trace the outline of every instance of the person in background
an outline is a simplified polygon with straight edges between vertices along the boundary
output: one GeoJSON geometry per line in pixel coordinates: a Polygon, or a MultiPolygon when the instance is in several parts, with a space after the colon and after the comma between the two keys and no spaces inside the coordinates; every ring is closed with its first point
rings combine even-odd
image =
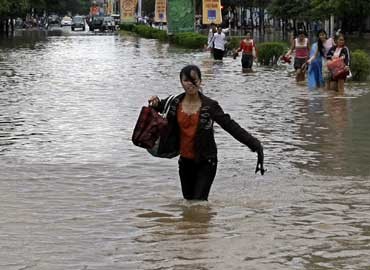
{"type": "Polygon", "coordinates": [[[217,32],[217,28],[215,24],[213,23],[211,23],[210,26],[208,34],[207,46],[208,48],[212,48],[213,47],[209,45],[211,45],[211,42],[215,33],[217,32]]]}
{"type": "Polygon", "coordinates": [[[226,37],[225,33],[222,30],[221,26],[218,26],[217,28],[217,32],[215,33],[214,34],[208,46],[208,48],[212,48],[213,45],[213,56],[215,60],[220,60],[222,61],[225,51],[226,37]]]}
{"type": "Polygon", "coordinates": [[[285,56],[287,59],[293,52],[294,50],[295,54],[294,63],[294,68],[296,71],[296,82],[301,82],[305,80],[306,63],[307,59],[308,61],[310,48],[309,41],[305,32],[301,29],[299,29],[297,34],[297,38],[295,38],[292,42],[292,44],[290,49],[285,56]]]}
{"type": "Polygon", "coordinates": [[[236,51],[233,56],[234,58],[235,59],[240,51],[242,51],[242,58],[241,60],[243,72],[247,72],[252,70],[253,61],[256,59],[256,49],[254,40],[251,37],[251,32],[247,31],[246,34],[245,38],[240,42],[240,46],[236,51]]]}
{"type": "Polygon", "coordinates": [[[349,70],[350,62],[350,52],[347,46],[345,46],[345,39],[343,34],[339,33],[336,37],[336,45],[333,46],[328,52],[327,56],[328,64],[332,61],[339,58],[343,60],[345,67],[346,73],[344,73],[344,75],[339,78],[334,79],[333,76],[331,78],[329,82],[329,89],[331,90],[335,90],[341,93],[345,92],[344,91],[344,83],[348,74],[349,74],[350,68],[349,70]]]}
{"type": "MultiPolygon", "coordinates": [[[[257,152],[258,159],[255,174],[259,171],[263,175],[265,171],[263,166],[264,160],[263,147],[259,140],[254,137],[233,120],[229,115],[224,112],[218,102],[208,97],[201,92],[201,85],[202,81],[200,68],[194,65],[188,65],[183,68],[180,73],[180,81],[183,88],[184,92],[174,98],[171,102],[167,116],[168,124],[168,131],[167,142],[172,144],[171,149],[178,149],[180,154],[179,163],[179,173],[183,197],[187,200],[208,200],[208,196],[213,182],[216,175],[217,165],[217,148],[214,136],[214,130],[213,126],[215,122],[236,139],[250,148],[253,152],[257,152]]],[[[161,100],[156,96],[152,96],[148,101],[150,106],[158,111],[162,111],[169,97],[161,100]]]]}
{"type": "MultiPolygon", "coordinates": [[[[320,29],[317,34],[318,39],[316,43],[313,44],[310,53],[310,59],[306,62],[309,66],[308,71],[308,85],[309,89],[319,88],[325,85],[325,81],[330,79],[329,73],[327,67],[327,54],[331,48],[335,45],[333,38],[328,38],[327,34],[325,30],[320,29]]],[[[327,81],[326,83],[327,87],[329,85],[329,81],[327,81]]]]}

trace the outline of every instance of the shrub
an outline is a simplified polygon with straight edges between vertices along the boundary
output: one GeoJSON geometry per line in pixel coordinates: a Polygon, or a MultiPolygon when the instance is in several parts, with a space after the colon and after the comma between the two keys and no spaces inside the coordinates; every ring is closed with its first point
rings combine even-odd
{"type": "Polygon", "coordinates": [[[275,65],[280,56],[287,50],[287,44],[286,44],[282,42],[264,42],[266,43],[261,43],[257,44],[258,54],[258,62],[262,64],[263,65],[275,65]]]}
{"type": "Polygon", "coordinates": [[[158,39],[162,41],[166,41],[168,38],[167,32],[162,30],[157,29],[153,29],[152,33],[152,37],[158,39]]]}
{"type": "Polygon", "coordinates": [[[143,25],[134,25],[133,31],[139,35],[146,38],[153,38],[151,32],[151,28],[147,26],[143,25]]]}
{"type": "Polygon", "coordinates": [[[120,29],[123,30],[132,32],[135,25],[130,23],[121,23],[120,25],[120,29]]]}
{"type": "Polygon", "coordinates": [[[171,42],[183,47],[194,49],[201,48],[206,44],[207,44],[207,37],[203,35],[197,33],[189,32],[186,32],[182,33],[178,33],[174,35],[171,39],[171,42]]]}
{"type": "Polygon", "coordinates": [[[366,80],[367,78],[370,74],[370,58],[368,54],[365,51],[361,50],[355,50],[351,55],[351,66],[350,66],[353,77],[353,80],[359,81],[366,80]]]}
{"type": "Polygon", "coordinates": [[[237,37],[231,37],[231,38],[228,42],[228,48],[232,50],[235,49],[239,48],[240,44],[241,38],[237,37]]]}
{"type": "Polygon", "coordinates": [[[153,38],[165,41],[169,40],[170,42],[178,45],[184,47],[194,49],[202,48],[207,42],[207,36],[202,35],[197,33],[189,32],[180,33],[173,35],[169,37],[166,31],[161,30],[144,25],[128,24],[121,24],[120,27],[121,30],[129,31],[137,33],[139,36],[147,38],[153,38]]]}

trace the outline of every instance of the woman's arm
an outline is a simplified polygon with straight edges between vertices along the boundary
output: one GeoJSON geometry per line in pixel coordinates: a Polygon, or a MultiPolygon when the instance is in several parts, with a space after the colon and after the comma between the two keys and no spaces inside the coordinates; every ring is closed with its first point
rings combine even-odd
{"type": "Polygon", "coordinates": [[[238,49],[236,51],[238,54],[241,50],[242,52],[242,47],[243,39],[240,43],[240,45],[238,49]]]}
{"type": "Polygon", "coordinates": [[[313,55],[311,56],[307,62],[308,64],[312,64],[310,63],[315,60],[318,56],[319,52],[318,46],[317,46],[315,51],[313,55]]]}
{"type": "Polygon", "coordinates": [[[332,60],[335,50],[335,47],[331,47],[333,48],[330,48],[327,54],[327,60],[332,60]]]}
{"type": "Polygon", "coordinates": [[[342,56],[345,58],[343,59],[346,66],[349,66],[350,64],[350,56],[349,49],[346,47],[344,47],[341,51],[341,56],[342,56]]]}
{"type": "Polygon", "coordinates": [[[216,35],[217,34],[214,34],[210,42],[209,43],[207,48],[213,48],[214,44],[213,45],[216,35]]]}
{"type": "Polygon", "coordinates": [[[293,39],[291,43],[291,47],[286,54],[286,56],[290,56],[291,54],[295,49],[295,39],[293,39]]]}
{"type": "Polygon", "coordinates": [[[253,136],[232,119],[229,114],[225,114],[223,110],[219,104],[216,101],[211,110],[212,117],[216,123],[220,125],[223,129],[233,136],[236,140],[249,147],[253,152],[257,151],[262,148],[262,146],[259,140],[253,136]]]}
{"type": "Polygon", "coordinates": [[[168,97],[164,99],[161,99],[157,96],[152,96],[148,101],[149,106],[156,110],[158,112],[163,112],[165,105],[167,101],[171,96],[168,97]]]}

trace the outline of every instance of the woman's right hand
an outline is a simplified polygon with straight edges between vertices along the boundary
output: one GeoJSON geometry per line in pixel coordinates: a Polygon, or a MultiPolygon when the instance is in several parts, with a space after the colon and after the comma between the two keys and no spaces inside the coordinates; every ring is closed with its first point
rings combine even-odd
{"type": "Polygon", "coordinates": [[[160,101],[159,97],[157,96],[153,96],[149,98],[148,102],[149,106],[153,107],[157,107],[160,101]]]}
{"type": "Polygon", "coordinates": [[[256,174],[259,170],[261,174],[261,175],[265,175],[264,174],[266,171],[266,169],[264,169],[264,156],[262,144],[261,146],[257,151],[257,163],[255,171],[256,174]]]}

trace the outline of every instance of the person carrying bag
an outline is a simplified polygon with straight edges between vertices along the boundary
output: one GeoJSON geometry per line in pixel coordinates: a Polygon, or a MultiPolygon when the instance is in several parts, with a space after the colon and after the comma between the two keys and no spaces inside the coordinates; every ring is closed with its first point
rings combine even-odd
{"type": "MultiPolygon", "coordinates": [[[[168,125],[162,151],[168,153],[170,149],[179,151],[179,173],[183,196],[187,200],[208,200],[208,196],[217,170],[217,148],[214,136],[214,130],[213,125],[216,123],[240,142],[245,145],[252,151],[257,153],[257,162],[255,173],[261,172],[262,176],[265,172],[263,147],[260,141],[243,128],[224,111],[217,101],[210,98],[202,93],[201,88],[201,73],[199,67],[192,65],[188,65],[183,68],[180,73],[180,81],[185,93],[176,96],[170,103],[169,110],[167,114],[168,125]]],[[[161,99],[157,96],[151,96],[148,103],[157,111],[162,112],[168,103],[169,98],[161,99]]]]}
{"type": "Polygon", "coordinates": [[[176,147],[170,147],[167,141],[168,129],[168,124],[167,115],[170,108],[171,103],[175,96],[171,96],[167,99],[162,111],[160,112],[156,111],[149,103],[149,106],[143,106],[140,113],[132,135],[132,140],[135,145],[146,149],[152,155],[156,157],[165,158],[172,158],[178,155],[179,153],[176,147]]]}

